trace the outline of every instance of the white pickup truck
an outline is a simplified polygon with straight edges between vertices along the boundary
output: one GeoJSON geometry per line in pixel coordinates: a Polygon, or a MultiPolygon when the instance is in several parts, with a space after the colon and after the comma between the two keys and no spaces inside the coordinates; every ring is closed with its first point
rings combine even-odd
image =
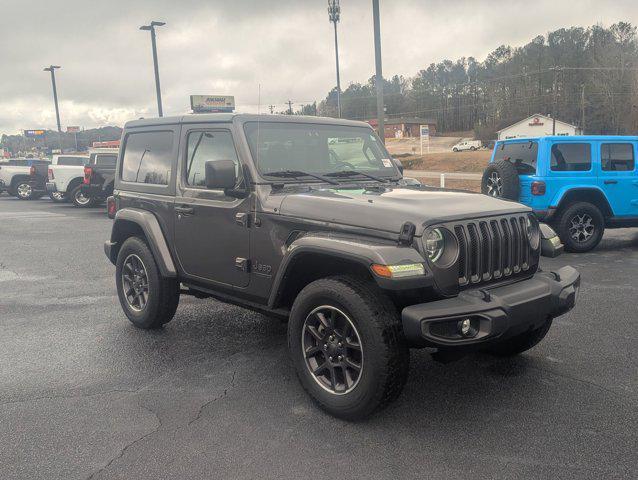
{"type": "Polygon", "coordinates": [[[10,194],[22,200],[27,200],[40,198],[44,193],[47,167],[49,163],[48,160],[36,159],[10,159],[0,164],[0,193],[6,191],[10,194]]]}
{"type": "Polygon", "coordinates": [[[453,152],[468,150],[474,151],[482,148],[482,142],[479,140],[464,140],[459,142],[452,147],[453,152]]]}
{"type": "Polygon", "coordinates": [[[89,160],[89,155],[74,155],[65,154],[61,155],[54,155],[52,162],[48,170],[48,181],[46,184],[46,189],[51,199],[55,202],[64,202],[79,192],[84,179],[84,166],[89,160]]]}

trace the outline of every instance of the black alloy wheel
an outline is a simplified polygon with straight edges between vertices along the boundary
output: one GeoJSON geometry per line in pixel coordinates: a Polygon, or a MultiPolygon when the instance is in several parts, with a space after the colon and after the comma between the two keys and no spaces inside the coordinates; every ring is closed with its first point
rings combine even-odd
{"type": "Polygon", "coordinates": [[[322,305],[310,312],[305,321],[302,332],[302,343],[308,370],[316,382],[328,392],[336,394],[345,394],[355,388],[361,376],[363,368],[363,350],[359,333],[350,319],[344,312],[331,305],[322,305]]]}

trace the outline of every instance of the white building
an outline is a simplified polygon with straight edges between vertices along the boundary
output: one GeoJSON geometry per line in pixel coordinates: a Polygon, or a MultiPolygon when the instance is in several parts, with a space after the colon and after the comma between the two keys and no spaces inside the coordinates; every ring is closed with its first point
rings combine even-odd
{"type": "MultiPolygon", "coordinates": [[[[553,119],[548,116],[540,114],[535,114],[498,131],[498,140],[502,140],[511,138],[532,137],[538,137],[552,135],[553,129],[553,119]]],[[[556,119],[556,135],[581,135],[583,130],[579,127],[556,119]]]]}

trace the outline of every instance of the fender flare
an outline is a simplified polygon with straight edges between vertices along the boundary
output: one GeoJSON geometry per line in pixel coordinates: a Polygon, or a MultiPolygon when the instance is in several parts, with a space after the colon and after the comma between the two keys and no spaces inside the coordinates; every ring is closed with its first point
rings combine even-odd
{"type": "Polygon", "coordinates": [[[580,192],[585,191],[594,193],[600,195],[606,203],[609,210],[611,210],[611,206],[607,197],[605,193],[599,186],[593,185],[570,185],[562,188],[555,194],[550,204],[550,208],[557,208],[561,207],[561,203],[567,195],[571,193],[571,192],[580,191],[580,192]]]}
{"type": "Polygon", "coordinates": [[[176,277],[177,273],[175,265],[163,232],[157,219],[151,212],[133,208],[125,208],[118,211],[115,216],[111,234],[111,241],[104,247],[111,262],[115,264],[121,241],[118,232],[118,226],[126,222],[130,222],[140,227],[144,233],[148,244],[158,265],[158,266],[163,277],[176,277]]]}
{"type": "Polygon", "coordinates": [[[323,255],[354,262],[360,264],[369,272],[380,288],[388,290],[396,290],[412,288],[419,288],[430,284],[432,279],[430,275],[426,275],[421,278],[391,279],[382,278],[372,274],[369,267],[373,264],[391,265],[405,263],[426,263],[424,259],[416,249],[408,246],[400,246],[395,243],[384,243],[373,240],[368,241],[351,237],[339,236],[323,233],[310,233],[295,239],[286,249],[284,255],[274,279],[268,302],[269,307],[272,308],[276,305],[282,294],[286,283],[287,277],[298,258],[305,254],[312,254],[323,255]]]}

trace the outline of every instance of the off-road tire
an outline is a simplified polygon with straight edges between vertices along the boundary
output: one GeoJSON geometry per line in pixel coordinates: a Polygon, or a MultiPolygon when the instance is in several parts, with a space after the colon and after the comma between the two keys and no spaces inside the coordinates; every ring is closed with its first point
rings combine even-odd
{"type": "Polygon", "coordinates": [[[595,248],[600,242],[603,236],[605,227],[605,219],[600,209],[596,206],[588,202],[577,202],[559,212],[557,217],[553,224],[562,242],[565,246],[565,250],[569,252],[581,253],[589,251],[595,248]],[[594,226],[594,231],[590,238],[585,241],[580,242],[575,240],[572,236],[570,230],[572,226],[572,219],[582,215],[588,215],[591,219],[594,226]]]}
{"type": "Polygon", "coordinates": [[[159,328],[173,319],[179,302],[179,284],[176,279],[162,277],[152,253],[144,240],[134,236],[128,238],[122,245],[118,254],[116,265],[116,287],[121,306],[131,323],[139,329],[154,329],[159,328]],[[123,290],[122,270],[124,262],[132,254],[140,258],[147,273],[148,285],[148,297],[147,302],[143,310],[137,311],[130,306],[123,290]]]}
{"type": "Polygon", "coordinates": [[[550,317],[543,325],[536,329],[514,337],[499,344],[493,346],[486,349],[485,352],[493,355],[503,357],[514,356],[524,352],[532,348],[542,341],[552,326],[552,320],[550,317]]]}
{"type": "Polygon", "coordinates": [[[363,419],[384,408],[399,396],[407,379],[409,367],[409,351],[402,330],[399,314],[390,300],[371,282],[348,276],[335,276],[314,281],[301,290],[293,304],[288,325],[288,343],[293,364],[303,388],[323,410],[337,417],[348,420],[363,419]],[[321,387],[307,366],[301,338],[306,318],[315,308],[326,305],[334,307],[345,313],[358,331],[362,348],[362,368],[359,379],[351,391],[341,394],[330,392],[321,387]]]}
{"type": "Polygon", "coordinates": [[[471,146],[470,149],[471,151],[475,151],[478,149],[474,146],[471,146]]]}
{"type": "Polygon", "coordinates": [[[458,148],[453,148],[453,152],[458,152],[459,151],[458,148]]]}
{"type": "Polygon", "coordinates": [[[88,199],[85,204],[80,200],[82,192],[81,193],[82,185],[83,184],[79,184],[72,189],[70,193],[69,197],[74,206],[81,208],[89,208],[94,206],[96,202],[94,197],[83,197],[88,199]]]}
{"type": "Polygon", "coordinates": [[[510,161],[500,160],[489,164],[484,171],[481,183],[481,193],[511,200],[518,200],[520,193],[520,186],[518,173],[515,166],[510,161]],[[488,183],[493,174],[497,174],[501,180],[502,184],[502,191],[497,195],[492,195],[489,190],[488,183]]]}

